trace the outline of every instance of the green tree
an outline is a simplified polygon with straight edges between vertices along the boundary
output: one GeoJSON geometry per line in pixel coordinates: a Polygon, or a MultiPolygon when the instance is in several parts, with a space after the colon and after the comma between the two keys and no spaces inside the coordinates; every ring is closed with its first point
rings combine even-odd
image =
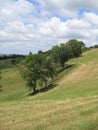
{"type": "Polygon", "coordinates": [[[60,48],[59,53],[60,57],[59,55],[60,59],[60,63],[62,67],[63,68],[64,68],[66,60],[67,61],[68,61],[72,54],[71,53],[71,48],[65,44],[63,42],[61,45],[60,43],[60,48]]]}
{"type": "Polygon", "coordinates": [[[59,56],[60,47],[57,45],[56,45],[52,47],[52,52],[51,57],[53,57],[54,62],[57,63],[60,61],[60,54],[59,56]]]}
{"type": "Polygon", "coordinates": [[[40,53],[33,55],[31,52],[24,61],[22,65],[25,68],[20,70],[23,70],[23,73],[22,74],[26,81],[27,85],[29,88],[29,90],[33,90],[34,94],[36,91],[38,83],[40,85],[47,85],[47,82],[51,80],[50,79],[52,80],[55,72],[52,64],[50,59],[48,58],[50,57],[45,57],[47,56],[43,53],[40,53]]]}
{"type": "Polygon", "coordinates": [[[53,46],[51,50],[44,52],[40,51],[39,50],[37,54],[33,54],[30,52],[28,56],[24,60],[20,70],[21,70],[22,73],[21,73],[24,78],[26,79],[27,85],[31,91],[32,89],[34,93],[35,91],[36,93],[37,87],[38,85],[44,87],[50,82],[53,81],[54,78],[56,74],[56,69],[58,69],[58,65],[62,66],[63,70],[65,66],[65,62],[69,60],[71,58],[80,56],[85,45],[84,43],[75,39],[72,39],[67,42],[68,43],[63,43],[59,45],[53,46]]]}
{"type": "Polygon", "coordinates": [[[73,57],[79,57],[82,52],[82,50],[85,46],[86,45],[82,42],[75,39],[70,39],[72,40],[69,40],[66,44],[72,48],[73,57]]]}
{"type": "Polygon", "coordinates": [[[52,55],[55,62],[55,63],[59,63],[62,67],[63,68],[64,68],[65,62],[69,60],[68,59],[72,57],[72,48],[69,46],[63,43],[61,44],[60,45],[60,46],[55,45],[57,46],[53,46],[52,51],[52,55]]]}

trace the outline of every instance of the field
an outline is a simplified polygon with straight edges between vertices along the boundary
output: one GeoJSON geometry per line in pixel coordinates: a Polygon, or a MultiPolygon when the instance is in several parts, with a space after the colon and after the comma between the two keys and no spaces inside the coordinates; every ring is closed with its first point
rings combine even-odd
{"type": "Polygon", "coordinates": [[[21,77],[16,67],[4,69],[2,71],[2,77],[3,77],[0,84],[2,84],[2,90],[0,93],[0,130],[98,130],[98,49],[93,49],[91,50],[86,52],[79,58],[73,59],[67,62],[67,64],[72,65],[72,67],[67,69],[66,69],[58,75],[57,79],[58,79],[55,83],[55,87],[49,91],[40,93],[34,96],[28,96],[28,92],[26,87],[25,86],[25,82],[21,77]]]}

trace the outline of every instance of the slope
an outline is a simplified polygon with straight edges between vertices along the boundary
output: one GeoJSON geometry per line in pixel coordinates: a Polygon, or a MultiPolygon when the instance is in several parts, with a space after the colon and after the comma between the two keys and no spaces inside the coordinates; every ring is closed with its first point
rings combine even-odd
{"type": "Polygon", "coordinates": [[[20,129],[27,130],[98,130],[98,49],[93,49],[89,51],[84,53],[80,58],[70,60],[67,64],[73,64],[75,67],[69,71],[70,72],[65,75],[63,74],[67,72],[60,73],[64,75],[56,84],[58,85],[56,87],[45,93],[41,93],[34,96],[22,98],[21,100],[7,101],[1,101],[0,104],[0,129],[3,130],[22,130],[20,129]]]}
{"type": "Polygon", "coordinates": [[[98,95],[98,49],[93,49],[89,51],[84,53],[80,58],[76,58],[69,61],[67,64],[71,64],[75,66],[71,71],[57,82],[57,88],[56,86],[53,90],[46,92],[48,93],[41,94],[35,97],[34,100],[36,99],[45,100],[52,100],[70,98],[85,97],[89,96],[93,96],[98,95]]]}
{"type": "Polygon", "coordinates": [[[1,75],[2,73],[2,77],[0,83],[2,86],[2,91],[0,91],[0,100],[3,101],[19,99],[25,94],[27,93],[27,91],[25,87],[25,83],[24,78],[23,80],[17,68],[16,67],[12,67],[8,69],[3,69],[1,75]]]}

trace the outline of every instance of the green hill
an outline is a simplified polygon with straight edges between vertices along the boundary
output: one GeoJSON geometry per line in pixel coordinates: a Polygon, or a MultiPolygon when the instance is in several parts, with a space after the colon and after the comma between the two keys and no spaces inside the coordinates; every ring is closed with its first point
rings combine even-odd
{"type": "MultiPolygon", "coordinates": [[[[62,79],[58,81],[58,84],[56,88],[48,92],[48,95],[47,93],[41,94],[42,95],[36,97],[36,99],[40,99],[40,100],[45,98],[47,100],[52,99],[61,99],[70,98],[85,97],[95,95],[93,96],[98,95],[98,49],[94,49],[92,50],[87,52],[82,55],[82,57],[73,59],[68,62],[67,63],[67,64],[71,64],[75,66],[74,69],[68,71],[70,72],[62,78],[62,79]]],[[[66,70],[65,71],[66,73],[66,70]]]]}
{"type": "Polygon", "coordinates": [[[5,69],[12,68],[13,67],[12,60],[10,59],[6,59],[4,60],[0,60],[0,70],[5,69]]]}
{"type": "Polygon", "coordinates": [[[2,91],[0,93],[0,100],[3,101],[7,100],[10,101],[8,100],[13,100],[21,98],[21,96],[23,96],[27,91],[25,87],[25,82],[23,78],[22,80],[22,78],[18,70],[19,69],[12,67],[14,68],[6,69],[2,70],[2,76],[1,83],[0,83],[2,86],[2,91]]]}
{"type": "Polygon", "coordinates": [[[28,92],[25,88],[25,83],[23,79],[21,77],[16,67],[11,69],[12,68],[2,70],[2,77],[3,77],[1,81],[2,86],[2,90],[0,93],[0,129],[3,130],[22,130],[20,129],[27,130],[98,130],[98,49],[92,49],[92,50],[85,52],[81,57],[68,61],[67,64],[72,65],[73,65],[73,67],[66,69],[62,72],[59,74],[57,78],[59,79],[55,84],[56,86],[52,89],[46,92],[40,93],[34,96],[27,96],[27,92],[28,92]]]}

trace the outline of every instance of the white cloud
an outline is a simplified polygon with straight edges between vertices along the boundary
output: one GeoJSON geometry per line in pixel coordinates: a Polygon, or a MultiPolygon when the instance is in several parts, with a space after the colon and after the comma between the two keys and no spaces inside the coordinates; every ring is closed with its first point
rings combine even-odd
{"type": "Polygon", "coordinates": [[[17,32],[21,33],[25,33],[27,30],[23,23],[19,21],[16,21],[9,23],[7,28],[6,26],[6,30],[13,32],[16,32],[19,33],[17,32]]]}
{"type": "Polygon", "coordinates": [[[41,22],[39,25],[39,30],[41,34],[49,36],[57,36],[65,34],[68,29],[66,25],[66,23],[61,21],[60,18],[54,17],[49,20],[44,22],[41,22]]]}
{"type": "Polygon", "coordinates": [[[5,23],[6,26],[6,23],[19,20],[25,22],[31,17],[30,14],[31,13],[34,11],[34,8],[33,4],[28,1],[24,0],[9,0],[9,3],[8,0],[6,1],[8,2],[4,2],[6,3],[0,1],[0,5],[1,3],[2,5],[0,8],[0,23],[3,24],[5,23]]]}
{"type": "Polygon", "coordinates": [[[45,0],[41,1],[43,0],[37,0],[40,2],[42,9],[42,15],[46,15],[47,14],[52,15],[50,14],[54,15],[52,14],[58,14],[62,16],[70,16],[68,17],[72,16],[70,17],[75,16],[76,16],[77,12],[78,11],[72,8],[69,9],[69,4],[70,6],[69,0],[63,1],[65,0],[45,0]]]}
{"type": "Polygon", "coordinates": [[[76,39],[84,41],[87,45],[91,45],[97,43],[98,39],[97,37],[98,35],[98,14],[93,12],[92,11],[93,10],[98,11],[98,1],[87,0],[86,2],[83,0],[74,0],[74,2],[71,0],[65,0],[67,1],[61,0],[39,0],[30,2],[29,0],[0,0],[0,53],[28,53],[29,51],[33,51],[33,53],[37,52],[37,50],[49,50],[53,45],[58,44],[62,42],[64,42],[70,39],[71,38],[76,38],[76,39]],[[84,11],[83,8],[91,11],[88,12],[85,9],[84,11]],[[79,9],[82,9],[82,12],[79,12],[79,9]],[[35,3],[38,2],[40,3],[35,3]]]}
{"type": "Polygon", "coordinates": [[[78,12],[78,10],[83,8],[86,9],[90,10],[94,10],[98,11],[98,1],[96,0],[95,1],[89,0],[84,1],[86,0],[73,0],[75,1],[71,0],[64,0],[66,1],[62,0],[45,0],[41,1],[43,0],[37,0],[40,2],[42,9],[42,14],[46,15],[47,14],[53,15],[54,14],[58,14],[62,16],[69,17],[73,17],[77,16],[78,12]]]}
{"type": "MultiPolygon", "coordinates": [[[[93,44],[93,42],[96,43],[96,41],[95,41],[98,35],[98,30],[92,27],[97,25],[95,24],[97,23],[92,24],[92,22],[88,20],[88,18],[90,14],[88,13],[84,13],[83,18],[79,19],[72,19],[64,21],[63,22],[60,18],[54,17],[46,21],[40,21],[37,27],[36,27],[32,24],[24,25],[22,22],[16,21],[8,24],[8,26],[6,26],[5,30],[0,31],[0,35],[2,40],[0,41],[8,41],[10,42],[6,44],[13,45],[9,43],[15,42],[14,43],[14,45],[19,46],[21,45],[19,44],[15,44],[18,42],[22,43],[23,47],[26,48],[24,47],[31,49],[32,46],[32,49],[37,50],[33,52],[35,52],[40,49],[44,50],[48,50],[49,49],[55,44],[59,44],[60,42],[64,42],[71,38],[75,38],[81,40],[86,41],[87,45],[89,43],[93,44]],[[29,43],[29,47],[28,45],[29,43]]],[[[93,14],[92,20],[95,19],[95,14],[93,14]]],[[[97,15],[96,16],[97,18],[97,15]]]]}
{"type": "Polygon", "coordinates": [[[93,25],[93,28],[94,26],[98,28],[98,15],[94,13],[89,13],[85,12],[84,15],[84,19],[93,25]]]}

